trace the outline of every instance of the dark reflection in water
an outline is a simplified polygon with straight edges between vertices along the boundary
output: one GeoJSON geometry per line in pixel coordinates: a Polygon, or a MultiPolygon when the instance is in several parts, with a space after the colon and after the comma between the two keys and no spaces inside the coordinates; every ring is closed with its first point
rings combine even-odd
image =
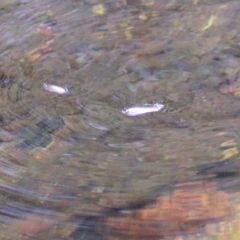
{"type": "Polygon", "coordinates": [[[240,99],[239,66],[239,18],[240,3],[235,1],[131,0],[100,1],[96,0],[70,0],[66,1],[48,0],[9,0],[0,2],[1,44],[0,89],[0,240],[20,239],[53,240],[60,239],[107,239],[162,239],[181,240],[204,239],[208,240],[239,239],[239,146],[240,140],[239,125],[240,99]]]}

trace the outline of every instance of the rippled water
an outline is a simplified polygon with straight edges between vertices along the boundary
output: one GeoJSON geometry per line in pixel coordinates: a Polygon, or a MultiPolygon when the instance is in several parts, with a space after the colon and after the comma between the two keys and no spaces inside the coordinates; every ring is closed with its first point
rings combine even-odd
{"type": "Polygon", "coordinates": [[[101,1],[95,0],[40,0],[9,0],[0,2],[1,45],[0,82],[0,202],[0,239],[52,239],[108,239],[165,239],[178,240],[205,239],[210,240],[239,239],[239,152],[240,74],[239,16],[240,6],[238,1],[130,0],[101,1]]]}

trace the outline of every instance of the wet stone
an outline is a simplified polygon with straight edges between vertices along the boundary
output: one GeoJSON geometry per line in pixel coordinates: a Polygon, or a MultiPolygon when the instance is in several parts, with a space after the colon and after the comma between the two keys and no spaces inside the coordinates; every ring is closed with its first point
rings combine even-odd
{"type": "Polygon", "coordinates": [[[16,147],[22,149],[28,150],[32,150],[37,147],[45,148],[50,145],[53,141],[52,135],[50,135],[56,132],[56,131],[63,127],[63,121],[61,118],[57,118],[51,119],[46,118],[36,124],[36,126],[28,126],[24,127],[17,132],[16,147]]]}
{"type": "Polygon", "coordinates": [[[15,135],[8,132],[2,129],[1,131],[0,129],[0,141],[4,142],[8,142],[12,141],[17,137],[15,135]]]}
{"type": "Polygon", "coordinates": [[[37,128],[38,128],[44,132],[51,134],[55,132],[61,128],[63,127],[64,123],[62,119],[59,117],[57,117],[53,119],[48,119],[46,118],[36,124],[37,128]]]}
{"type": "Polygon", "coordinates": [[[0,9],[4,9],[15,5],[21,3],[21,1],[19,0],[2,0],[0,4],[0,9]]]}

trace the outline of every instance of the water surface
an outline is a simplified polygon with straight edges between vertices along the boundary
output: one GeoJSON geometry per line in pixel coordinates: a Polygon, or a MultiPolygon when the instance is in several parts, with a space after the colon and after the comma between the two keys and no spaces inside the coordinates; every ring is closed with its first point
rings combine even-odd
{"type": "Polygon", "coordinates": [[[239,239],[239,154],[240,74],[239,16],[240,6],[239,1],[128,0],[107,1],[89,0],[70,0],[66,1],[52,0],[13,0],[0,3],[1,42],[0,85],[0,150],[0,229],[1,239],[74,239],[169,239],[173,240],[204,239],[212,240],[239,239]],[[135,116],[127,116],[132,107],[144,109],[150,112],[135,116]],[[157,111],[150,111],[152,106],[165,106],[157,111]]]}

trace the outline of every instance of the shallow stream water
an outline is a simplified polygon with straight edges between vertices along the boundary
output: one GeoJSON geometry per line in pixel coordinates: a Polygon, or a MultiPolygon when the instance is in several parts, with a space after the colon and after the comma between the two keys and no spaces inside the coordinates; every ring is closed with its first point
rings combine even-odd
{"type": "Polygon", "coordinates": [[[240,31],[240,1],[200,0],[67,0],[7,0],[0,3],[0,22],[1,26],[0,47],[0,239],[55,240],[103,239],[108,240],[133,239],[201,240],[238,240],[240,235],[240,170],[239,154],[240,142],[240,31]]]}

